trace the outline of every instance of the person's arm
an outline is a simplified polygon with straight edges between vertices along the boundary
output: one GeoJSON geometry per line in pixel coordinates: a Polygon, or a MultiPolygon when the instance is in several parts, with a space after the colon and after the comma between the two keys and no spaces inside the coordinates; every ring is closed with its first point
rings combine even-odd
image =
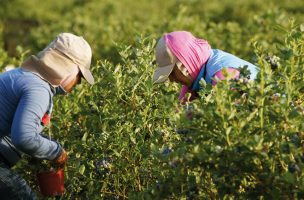
{"type": "Polygon", "coordinates": [[[226,68],[224,69],[223,69],[215,73],[214,78],[217,78],[212,80],[212,84],[213,86],[216,85],[217,82],[216,79],[220,81],[221,80],[223,80],[227,78],[227,75],[224,74],[226,73],[230,75],[230,79],[238,79],[240,77],[240,73],[239,70],[232,68],[226,68]]]}
{"type": "Polygon", "coordinates": [[[42,159],[53,160],[57,158],[62,154],[63,150],[61,146],[57,143],[46,138],[41,136],[39,131],[41,130],[41,120],[47,109],[49,105],[51,96],[50,95],[49,90],[40,85],[33,87],[29,90],[25,90],[21,97],[17,108],[15,113],[13,122],[11,130],[11,135],[12,143],[21,151],[36,158],[42,159]]]}

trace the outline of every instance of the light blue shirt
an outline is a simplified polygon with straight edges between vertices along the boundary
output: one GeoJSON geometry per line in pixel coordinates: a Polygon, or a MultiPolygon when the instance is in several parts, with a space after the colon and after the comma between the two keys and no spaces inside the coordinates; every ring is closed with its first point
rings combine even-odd
{"type": "Polygon", "coordinates": [[[238,69],[247,66],[247,68],[250,72],[250,80],[254,80],[256,78],[258,71],[258,67],[250,63],[231,54],[217,49],[211,49],[211,54],[207,62],[202,68],[197,78],[194,82],[192,86],[191,90],[198,91],[200,90],[199,82],[204,76],[205,78],[206,83],[211,83],[212,79],[217,72],[225,68],[231,67],[232,68],[238,69]],[[204,74],[205,72],[205,66],[206,68],[206,75],[204,74]]]}
{"type": "Polygon", "coordinates": [[[13,70],[0,74],[0,137],[10,136],[13,143],[17,149],[36,158],[52,160],[60,154],[62,150],[61,146],[56,142],[41,136],[40,134],[44,127],[41,123],[41,120],[45,113],[51,108],[53,93],[49,84],[48,83],[32,73],[19,68],[13,70]]]}

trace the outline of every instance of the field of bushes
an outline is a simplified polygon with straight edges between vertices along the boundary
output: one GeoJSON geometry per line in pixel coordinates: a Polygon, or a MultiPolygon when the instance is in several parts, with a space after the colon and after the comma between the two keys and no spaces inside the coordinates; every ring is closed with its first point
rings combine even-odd
{"type": "MultiPolygon", "coordinates": [[[[133,0],[69,0],[61,1],[43,0],[2,0],[0,11],[0,72],[8,66],[17,67],[28,56],[36,53],[43,48],[60,32],[71,32],[84,37],[90,44],[93,50],[92,68],[96,83],[93,87],[85,83],[77,86],[73,92],[66,97],[56,96],[51,125],[44,131],[60,142],[69,153],[69,160],[65,170],[65,193],[60,199],[240,199],[304,199],[304,21],[304,0],[287,1],[265,0],[216,0],[212,1],[202,0],[133,0]],[[230,83],[224,81],[214,87],[202,85],[204,89],[200,91],[200,98],[183,107],[179,106],[177,99],[180,85],[169,83],[158,85],[152,85],[152,75],[155,68],[154,47],[159,37],[164,33],[176,30],[188,30],[196,36],[208,40],[211,46],[237,55],[259,66],[260,72],[256,81],[252,83],[245,83],[241,80],[230,83]],[[185,119],[186,112],[191,109],[193,116],[192,120],[185,119]],[[230,90],[231,83],[236,90],[230,90]]],[[[36,167],[31,167],[31,160],[25,159],[15,168],[39,195],[35,173],[36,167]]]]}

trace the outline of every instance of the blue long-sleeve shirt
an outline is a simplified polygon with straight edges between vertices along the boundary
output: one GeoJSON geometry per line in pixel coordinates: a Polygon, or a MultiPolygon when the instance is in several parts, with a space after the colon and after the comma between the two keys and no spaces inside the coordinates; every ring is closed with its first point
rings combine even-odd
{"type": "Polygon", "coordinates": [[[216,73],[217,72],[225,68],[230,67],[237,69],[241,68],[242,67],[247,66],[249,71],[250,71],[250,80],[254,80],[256,77],[259,70],[260,69],[256,66],[242,59],[224,51],[216,49],[211,49],[211,54],[209,58],[207,63],[205,63],[198,75],[192,86],[191,90],[195,91],[199,91],[200,89],[199,81],[204,77],[205,77],[206,84],[207,83],[211,83],[212,79],[216,73]],[[206,71],[206,76],[205,74],[206,71]]]}
{"type": "Polygon", "coordinates": [[[49,84],[36,75],[20,68],[18,68],[13,70],[0,74],[0,138],[6,136],[10,136],[13,143],[17,149],[36,158],[52,160],[56,158],[61,153],[62,149],[60,145],[56,142],[48,139],[40,135],[41,131],[43,130],[43,126],[41,123],[42,118],[47,111],[52,103],[53,93],[49,84]]]}

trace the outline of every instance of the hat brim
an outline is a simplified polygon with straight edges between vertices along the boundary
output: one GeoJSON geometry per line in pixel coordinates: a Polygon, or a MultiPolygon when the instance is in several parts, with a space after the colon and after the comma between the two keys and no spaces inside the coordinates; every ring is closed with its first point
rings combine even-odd
{"type": "Polygon", "coordinates": [[[153,78],[153,82],[154,84],[161,83],[167,80],[171,72],[172,72],[175,65],[175,63],[164,67],[158,67],[154,73],[153,78]]]}
{"type": "Polygon", "coordinates": [[[94,78],[90,70],[86,69],[88,68],[78,66],[84,78],[89,84],[93,85],[95,81],[94,82],[94,78]]]}

